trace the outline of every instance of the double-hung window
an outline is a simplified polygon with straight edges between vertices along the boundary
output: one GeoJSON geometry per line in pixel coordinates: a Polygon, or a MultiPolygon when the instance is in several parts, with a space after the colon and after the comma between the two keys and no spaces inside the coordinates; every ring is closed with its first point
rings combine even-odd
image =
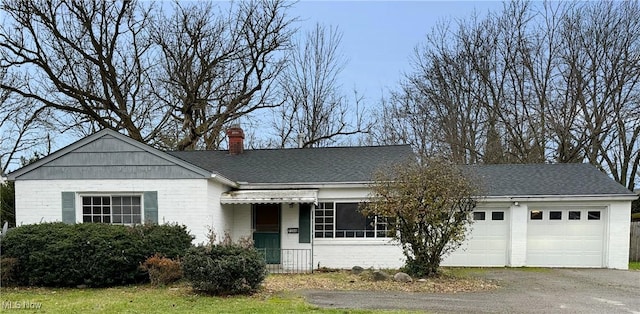
{"type": "Polygon", "coordinates": [[[142,207],[140,195],[96,195],[94,196],[82,196],[82,221],[86,222],[121,224],[138,224],[142,223],[142,207]]]}
{"type": "Polygon", "coordinates": [[[314,212],[314,226],[316,238],[380,238],[389,237],[388,224],[387,220],[381,217],[373,216],[364,216],[359,210],[359,203],[344,203],[324,202],[318,204],[314,212]]]}

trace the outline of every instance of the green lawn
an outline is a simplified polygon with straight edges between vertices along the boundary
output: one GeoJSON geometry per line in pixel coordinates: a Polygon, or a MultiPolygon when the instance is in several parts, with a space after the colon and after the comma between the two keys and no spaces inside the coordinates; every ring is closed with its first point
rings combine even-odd
{"type": "MultiPolygon", "coordinates": [[[[41,313],[164,313],[168,312],[195,313],[295,313],[303,312],[324,313],[345,313],[345,310],[332,310],[320,309],[305,302],[301,297],[288,293],[282,293],[271,295],[260,293],[253,296],[216,297],[197,294],[184,284],[180,284],[168,287],[154,287],[149,285],[133,286],[99,289],[65,289],[43,288],[1,288],[0,298],[3,312],[9,308],[30,307],[35,310],[20,310],[20,313],[36,312],[41,313]]],[[[401,312],[365,311],[350,311],[346,313],[403,313],[401,312]]]]}
{"type": "Polygon", "coordinates": [[[632,270],[640,270],[640,262],[629,262],[629,269],[632,270]]]}

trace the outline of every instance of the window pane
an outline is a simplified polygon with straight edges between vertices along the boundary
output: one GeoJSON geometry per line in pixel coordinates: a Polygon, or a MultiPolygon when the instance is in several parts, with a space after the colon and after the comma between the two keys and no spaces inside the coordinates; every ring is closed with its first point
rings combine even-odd
{"type": "Polygon", "coordinates": [[[476,220],[485,220],[485,212],[473,212],[473,219],[476,220]]]}
{"type": "MultiPolygon", "coordinates": [[[[346,237],[353,237],[356,235],[355,231],[362,231],[368,229],[368,222],[366,217],[359,211],[358,207],[358,203],[336,203],[336,232],[341,231],[349,231],[346,235],[346,237]]],[[[363,237],[364,233],[360,236],[363,237]]]]}
{"type": "Polygon", "coordinates": [[[561,220],[562,218],[562,212],[560,211],[550,211],[549,214],[549,219],[552,220],[561,220]]]}
{"type": "Polygon", "coordinates": [[[142,205],[140,196],[87,196],[82,198],[83,206],[82,205],[83,218],[83,222],[97,222],[119,224],[141,223],[142,219],[142,205]],[[127,203],[130,205],[121,205],[127,203]]]}
{"type": "Polygon", "coordinates": [[[318,206],[314,212],[314,227],[317,232],[314,233],[315,237],[320,238],[333,238],[333,231],[334,227],[333,222],[333,210],[324,210],[328,207],[333,207],[331,203],[319,203],[318,206]]]}
{"type": "Polygon", "coordinates": [[[495,211],[497,212],[492,212],[492,220],[504,220],[504,212],[500,211],[495,211]]]}
{"type": "Polygon", "coordinates": [[[542,211],[538,210],[534,210],[530,211],[530,219],[533,220],[541,220],[543,219],[542,215],[543,217],[542,211]]]}
{"type": "Polygon", "coordinates": [[[600,220],[601,215],[600,211],[588,211],[588,220],[600,220]]]}
{"type": "Polygon", "coordinates": [[[569,211],[568,219],[571,220],[580,220],[581,212],[579,211],[569,211]]]}

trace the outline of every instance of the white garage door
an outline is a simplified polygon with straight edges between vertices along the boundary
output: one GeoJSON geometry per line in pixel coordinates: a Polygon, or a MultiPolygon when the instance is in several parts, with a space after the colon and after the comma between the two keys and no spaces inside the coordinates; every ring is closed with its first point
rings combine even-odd
{"type": "Polygon", "coordinates": [[[442,264],[448,266],[505,266],[507,259],[507,246],[509,235],[509,224],[508,209],[500,208],[478,208],[473,212],[474,220],[471,232],[466,241],[461,247],[445,259],[442,264]]]}
{"type": "Polygon", "coordinates": [[[536,209],[530,208],[528,215],[527,244],[527,266],[568,267],[603,267],[604,228],[605,209],[536,209]]]}

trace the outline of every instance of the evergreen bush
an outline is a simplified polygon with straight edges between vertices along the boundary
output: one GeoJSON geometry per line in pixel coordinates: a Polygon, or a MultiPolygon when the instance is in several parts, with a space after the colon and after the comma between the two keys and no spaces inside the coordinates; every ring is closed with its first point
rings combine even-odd
{"type": "Polygon", "coordinates": [[[243,247],[237,244],[222,244],[220,245],[198,246],[189,250],[182,262],[185,278],[190,282],[193,288],[211,294],[220,295],[249,294],[256,291],[266,276],[266,264],[263,256],[254,248],[243,247]]]}
{"type": "Polygon", "coordinates": [[[81,285],[92,287],[105,287],[146,281],[148,277],[140,266],[147,258],[156,253],[169,256],[185,254],[187,249],[185,239],[192,239],[183,226],[174,225],[164,226],[155,225],[131,227],[127,226],[89,223],[85,224],[44,223],[42,224],[26,225],[11,229],[2,240],[1,247],[2,257],[10,257],[18,259],[13,272],[13,278],[18,285],[69,287],[81,285]],[[157,244],[153,242],[165,234],[167,238],[157,244]]]}

